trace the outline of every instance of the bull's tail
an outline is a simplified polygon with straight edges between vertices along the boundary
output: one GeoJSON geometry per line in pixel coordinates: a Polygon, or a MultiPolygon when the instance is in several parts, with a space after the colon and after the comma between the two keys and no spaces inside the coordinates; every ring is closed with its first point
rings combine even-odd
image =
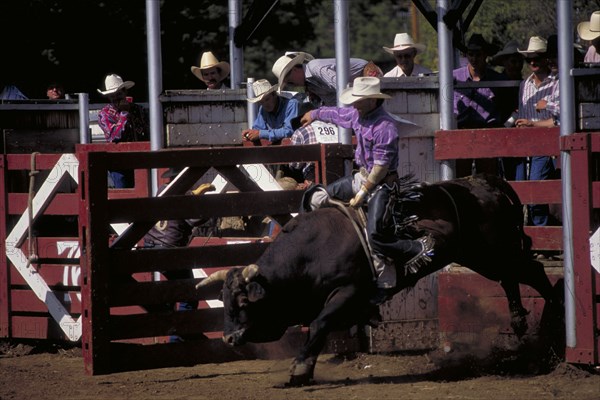
{"type": "Polygon", "coordinates": [[[524,233],[524,219],[523,206],[518,195],[512,186],[505,180],[499,177],[492,175],[486,177],[488,182],[498,188],[509,200],[512,204],[514,213],[514,221],[518,230],[520,235],[522,248],[527,254],[531,254],[532,242],[531,238],[524,233]]]}

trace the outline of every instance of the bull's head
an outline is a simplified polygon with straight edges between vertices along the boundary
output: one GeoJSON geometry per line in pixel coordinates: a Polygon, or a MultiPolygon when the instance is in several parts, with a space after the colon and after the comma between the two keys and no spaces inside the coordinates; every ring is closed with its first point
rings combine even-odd
{"type": "Polygon", "coordinates": [[[248,341],[263,341],[256,339],[252,328],[254,324],[259,323],[262,318],[260,315],[260,302],[265,296],[265,290],[263,286],[255,280],[259,277],[259,268],[255,263],[243,268],[233,268],[228,271],[222,270],[218,271],[199,283],[197,287],[204,286],[216,281],[224,280],[224,285],[221,295],[224,308],[224,322],[223,339],[227,344],[234,345],[241,345],[248,341]]]}

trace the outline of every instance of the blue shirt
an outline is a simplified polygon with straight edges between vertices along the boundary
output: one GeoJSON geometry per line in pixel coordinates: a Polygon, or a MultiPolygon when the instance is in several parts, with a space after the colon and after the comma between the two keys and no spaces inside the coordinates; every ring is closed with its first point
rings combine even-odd
{"type": "Polygon", "coordinates": [[[277,109],[273,112],[267,112],[260,105],[257,117],[252,128],[259,130],[259,137],[273,142],[281,141],[284,138],[291,137],[294,131],[291,122],[292,119],[298,116],[298,110],[299,104],[296,99],[289,99],[279,96],[277,109]]]}
{"type": "Polygon", "coordinates": [[[393,116],[386,111],[381,105],[361,119],[357,110],[352,107],[324,107],[311,111],[311,116],[315,119],[335,124],[344,128],[352,128],[355,132],[357,144],[355,152],[355,162],[370,172],[374,165],[388,166],[390,171],[397,170],[399,162],[399,140],[397,123],[393,116]]]}
{"type": "MultiPolygon", "coordinates": [[[[501,120],[496,103],[496,92],[491,88],[467,88],[454,90],[454,113],[456,117],[458,128],[468,128],[500,126],[504,121],[501,120]]],[[[472,82],[473,80],[470,75],[468,65],[453,71],[453,77],[458,82],[472,82]]],[[[484,77],[480,80],[484,81],[487,80],[491,81],[504,80],[501,74],[487,67],[484,77]]]]}

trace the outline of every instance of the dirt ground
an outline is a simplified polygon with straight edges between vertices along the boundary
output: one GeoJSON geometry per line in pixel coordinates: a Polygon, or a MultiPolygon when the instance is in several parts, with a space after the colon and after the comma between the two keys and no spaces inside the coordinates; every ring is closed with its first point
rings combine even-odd
{"type": "Polygon", "coordinates": [[[343,356],[327,354],[321,356],[316,368],[314,385],[296,388],[285,387],[290,360],[253,360],[216,364],[204,364],[191,367],[171,368],[96,376],[85,376],[80,349],[22,343],[0,342],[0,399],[229,399],[259,399],[263,400],[300,399],[417,399],[572,399],[583,400],[600,399],[600,375],[596,369],[583,369],[558,361],[547,368],[541,368],[536,359],[526,356],[526,352],[500,352],[481,359],[456,352],[445,353],[441,351],[406,354],[356,354],[343,356]]]}

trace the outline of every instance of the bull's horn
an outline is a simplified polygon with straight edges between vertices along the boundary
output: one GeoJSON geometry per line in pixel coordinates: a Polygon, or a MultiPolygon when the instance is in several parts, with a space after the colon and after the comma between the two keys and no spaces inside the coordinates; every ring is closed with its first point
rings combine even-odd
{"type": "Polygon", "coordinates": [[[228,270],[222,269],[224,270],[219,270],[213,273],[204,279],[195,286],[197,290],[198,289],[207,285],[214,282],[221,281],[225,281],[228,270]]]}
{"type": "Polygon", "coordinates": [[[246,282],[249,282],[259,274],[259,266],[255,264],[251,264],[247,266],[242,270],[242,275],[245,279],[246,282]]]}

